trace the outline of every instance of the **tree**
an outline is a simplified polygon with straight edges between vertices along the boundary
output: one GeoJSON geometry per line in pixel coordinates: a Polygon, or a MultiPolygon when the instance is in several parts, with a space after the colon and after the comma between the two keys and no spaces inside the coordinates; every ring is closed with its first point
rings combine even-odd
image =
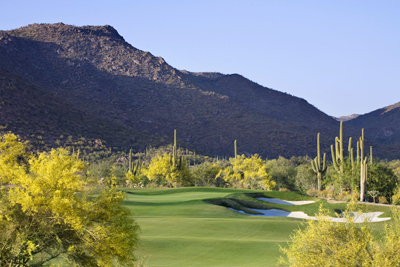
{"type": "Polygon", "coordinates": [[[240,186],[245,188],[273,190],[276,184],[268,173],[264,162],[259,155],[255,154],[248,158],[244,155],[238,156],[234,158],[229,158],[230,166],[221,171],[216,177],[223,177],[225,180],[234,185],[240,186]]]}
{"type": "Polygon", "coordinates": [[[223,185],[224,181],[221,179],[216,178],[222,167],[220,162],[215,163],[209,162],[204,162],[202,163],[192,167],[190,171],[191,171],[191,175],[195,184],[199,186],[218,186],[216,187],[223,185]]]}
{"type": "Polygon", "coordinates": [[[287,188],[291,190],[296,190],[295,182],[297,173],[296,172],[296,167],[294,163],[290,160],[280,156],[279,157],[278,159],[267,160],[266,165],[273,180],[276,181],[276,186],[279,188],[287,188]]]}
{"type": "Polygon", "coordinates": [[[366,182],[366,188],[370,191],[379,191],[380,195],[390,199],[394,193],[394,191],[397,185],[397,178],[392,169],[389,168],[386,164],[378,162],[374,162],[374,164],[370,165],[368,171],[368,179],[366,182]]]}
{"type": "Polygon", "coordinates": [[[144,172],[149,179],[149,180],[154,181],[161,184],[164,179],[167,182],[169,186],[188,186],[192,184],[190,175],[189,171],[186,166],[186,161],[183,160],[179,166],[175,166],[173,162],[171,157],[165,152],[162,156],[160,155],[153,157],[148,167],[144,172]]]}
{"type": "Polygon", "coordinates": [[[29,155],[25,152],[25,145],[14,134],[6,134],[1,138],[0,147],[0,180],[3,185],[0,189],[0,266],[40,266],[55,258],[63,258],[70,263],[80,266],[112,266],[118,264],[132,266],[135,259],[133,254],[138,242],[138,233],[139,227],[131,217],[130,211],[121,205],[124,196],[122,192],[110,189],[101,192],[98,196],[91,199],[90,195],[82,189],[85,184],[82,178],[84,164],[75,156],[70,156],[68,151],[62,148],[46,153],[41,153],[37,156],[29,155]]]}
{"type": "Polygon", "coordinates": [[[298,229],[291,237],[291,243],[285,248],[280,249],[287,256],[287,260],[280,258],[280,265],[297,266],[295,267],[308,266],[371,266],[370,264],[373,260],[373,255],[375,247],[374,239],[366,223],[359,227],[353,222],[350,211],[355,208],[354,202],[349,204],[346,214],[347,223],[332,222],[327,216],[327,211],[321,208],[319,215],[316,216],[317,220],[310,220],[303,225],[305,229],[298,229]]]}
{"type": "Polygon", "coordinates": [[[317,184],[315,180],[315,173],[314,173],[310,164],[302,164],[296,167],[296,177],[295,182],[296,188],[298,188],[300,192],[305,192],[310,189],[315,189],[317,188],[317,184]]]}
{"type": "Polygon", "coordinates": [[[296,230],[291,237],[291,241],[286,248],[281,248],[281,251],[286,255],[286,259],[281,258],[279,262],[281,266],[294,266],[298,267],[305,266],[382,266],[399,266],[400,258],[400,212],[398,207],[392,206],[392,214],[393,221],[385,225],[384,239],[380,242],[375,239],[367,221],[358,226],[354,222],[351,215],[351,211],[357,210],[353,200],[348,205],[345,214],[347,221],[344,223],[333,222],[328,219],[326,210],[321,209],[316,221],[310,220],[303,225],[303,229],[296,230]]]}

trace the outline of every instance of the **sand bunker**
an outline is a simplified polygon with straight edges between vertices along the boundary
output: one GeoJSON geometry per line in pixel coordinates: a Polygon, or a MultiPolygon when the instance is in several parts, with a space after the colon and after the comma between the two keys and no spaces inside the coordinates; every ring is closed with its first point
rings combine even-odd
{"type": "MultiPolygon", "coordinates": [[[[273,217],[289,217],[293,218],[306,219],[317,220],[317,218],[313,216],[309,216],[303,212],[300,211],[292,212],[276,209],[270,209],[266,210],[258,209],[251,209],[260,213],[262,213],[258,215],[250,214],[230,208],[235,211],[240,213],[252,216],[273,217]]],[[[377,218],[384,212],[379,212],[363,213],[353,212],[351,215],[355,223],[361,223],[365,221],[372,222],[377,222],[389,220],[392,218],[377,218]]],[[[288,201],[272,198],[258,198],[259,199],[271,203],[287,205],[303,205],[313,203],[316,201],[288,201]]],[[[346,222],[346,218],[326,217],[328,219],[333,222],[342,222],[342,223],[346,222]]]]}
{"type": "Polygon", "coordinates": [[[257,198],[257,199],[271,203],[277,204],[288,205],[302,205],[314,203],[316,201],[290,201],[284,200],[273,198],[266,198],[260,197],[262,198],[257,198]]]}
{"type": "MultiPolygon", "coordinates": [[[[258,215],[248,214],[242,211],[235,210],[231,208],[229,208],[235,211],[240,213],[252,216],[271,217],[287,217],[303,219],[308,219],[317,220],[317,218],[313,216],[309,216],[303,212],[297,211],[295,212],[291,212],[275,209],[264,210],[260,209],[252,209],[258,212],[263,213],[258,215]]],[[[377,222],[389,220],[392,218],[377,218],[384,212],[380,212],[362,213],[360,214],[354,211],[352,218],[355,223],[361,223],[366,220],[369,222],[377,222]]],[[[346,218],[326,217],[333,222],[342,222],[342,223],[346,222],[346,218]]]]}

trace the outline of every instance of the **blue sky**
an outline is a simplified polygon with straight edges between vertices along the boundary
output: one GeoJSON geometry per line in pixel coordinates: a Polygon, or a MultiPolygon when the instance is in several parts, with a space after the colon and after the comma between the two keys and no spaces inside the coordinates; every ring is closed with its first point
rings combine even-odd
{"type": "Polygon", "coordinates": [[[263,0],[230,1],[218,0],[195,0],[91,1],[77,0],[67,1],[14,0],[3,2],[0,12],[0,30],[8,30],[34,23],[52,23],[61,22],[78,26],[87,25],[111,25],[134,47],[162,57],[173,67],[190,71],[214,71],[227,74],[238,73],[262,85],[303,98],[327,114],[335,116],[349,115],[354,113],[363,114],[400,101],[400,1],[336,0],[327,1],[277,0],[273,1],[263,0]]]}

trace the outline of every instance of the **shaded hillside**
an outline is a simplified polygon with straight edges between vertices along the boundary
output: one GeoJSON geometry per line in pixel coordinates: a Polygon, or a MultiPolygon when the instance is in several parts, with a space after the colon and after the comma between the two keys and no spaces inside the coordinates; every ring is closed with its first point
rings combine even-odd
{"type": "Polygon", "coordinates": [[[170,139],[151,135],[145,132],[137,131],[132,129],[85,113],[59,98],[45,92],[33,84],[24,82],[21,77],[13,75],[8,71],[0,69],[0,102],[1,132],[6,132],[11,131],[30,141],[30,149],[34,149],[47,150],[52,147],[67,145],[68,146],[76,146],[81,149],[83,154],[93,152],[93,149],[102,150],[117,146],[128,148],[132,147],[137,150],[143,149],[150,144],[157,145],[161,145],[169,143],[170,139]]]}
{"type": "Polygon", "coordinates": [[[394,145],[400,143],[400,102],[395,104],[382,108],[360,116],[354,119],[347,122],[348,124],[358,128],[365,128],[366,135],[373,140],[380,144],[394,145]]]}
{"type": "Polygon", "coordinates": [[[283,122],[289,122],[319,131],[330,131],[338,125],[335,120],[308,103],[306,100],[268,88],[259,85],[238,74],[226,75],[218,75],[214,73],[191,73],[187,72],[188,78],[201,88],[212,91],[219,94],[227,96],[254,112],[259,113],[283,122]]]}
{"type": "MultiPolygon", "coordinates": [[[[147,142],[154,139],[145,134],[142,136],[135,134],[147,131],[155,136],[172,136],[173,130],[178,128],[178,137],[194,149],[210,154],[233,155],[233,140],[237,139],[239,153],[257,153],[270,158],[282,155],[288,157],[296,155],[315,155],[316,132],[321,132],[322,147],[328,148],[338,131],[339,123],[302,99],[261,86],[239,75],[225,75],[218,73],[194,73],[178,70],[170,66],[161,58],[135,48],[129,44],[110,26],[90,26],[78,27],[59,24],[36,24],[5,32],[0,32],[0,68],[15,76],[19,76],[22,84],[32,84],[36,89],[44,91],[50,97],[69,105],[60,115],[71,109],[75,111],[75,115],[67,116],[65,125],[73,125],[74,116],[86,121],[83,125],[91,125],[93,131],[77,129],[75,133],[103,139],[117,147],[127,147],[147,142]],[[97,125],[107,125],[107,133],[102,132],[101,127],[93,129],[97,125]],[[131,134],[135,137],[131,140],[126,137],[131,134]]],[[[354,135],[359,132],[347,126],[345,134],[354,135]]],[[[49,120],[47,128],[59,128],[54,126],[55,120],[49,120]]],[[[33,128],[24,124],[23,129],[30,133],[33,128]]],[[[42,98],[44,105],[52,99],[42,98]]],[[[27,114],[26,123],[32,124],[27,114]]]]}

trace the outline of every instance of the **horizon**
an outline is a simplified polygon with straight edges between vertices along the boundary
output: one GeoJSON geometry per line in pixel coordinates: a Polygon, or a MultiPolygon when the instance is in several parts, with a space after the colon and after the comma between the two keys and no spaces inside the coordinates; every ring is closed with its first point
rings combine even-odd
{"type": "Polygon", "coordinates": [[[289,1],[284,3],[276,1],[206,1],[190,3],[182,1],[155,1],[144,3],[136,1],[116,1],[109,7],[107,1],[97,1],[95,6],[88,1],[81,2],[73,1],[66,6],[48,1],[34,2],[24,0],[4,3],[3,13],[0,17],[0,30],[6,31],[37,23],[54,23],[61,22],[72,25],[111,25],[130,44],[136,48],[164,58],[167,63],[176,69],[194,72],[219,72],[225,74],[239,74],[263,86],[301,98],[328,115],[336,117],[367,113],[400,102],[398,90],[400,83],[400,37],[395,33],[400,31],[400,20],[395,12],[400,8],[400,2],[388,1],[381,3],[366,1],[361,4],[354,2],[338,1],[334,3],[303,1],[289,1]]]}

